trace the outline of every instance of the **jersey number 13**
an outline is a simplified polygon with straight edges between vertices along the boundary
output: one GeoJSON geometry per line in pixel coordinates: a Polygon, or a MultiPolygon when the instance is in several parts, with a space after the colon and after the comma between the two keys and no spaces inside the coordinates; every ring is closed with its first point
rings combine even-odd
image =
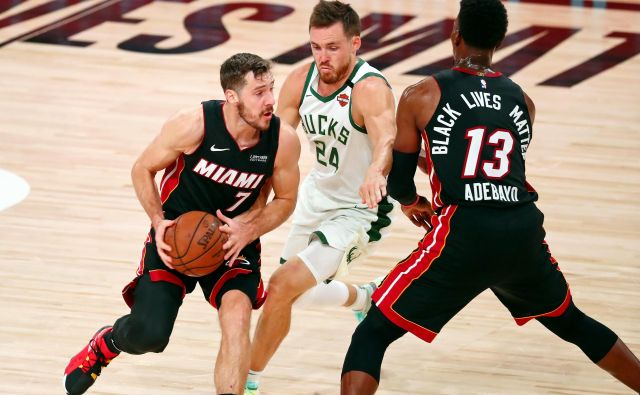
{"type": "Polygon", "coordinates": [[[486,131],[486,127],[478,126],[467,130],[465,137],[468,141],[467,151],[463,167],[462,178],[476,178],[479,167],[488,179],[502,179],[510,172],[510,156],[513,150],[514,144],[514,139],[512,135],[508,130],[502,129],[496,129],[489,133],[485,142],[486,131]],[[482,149],[484,145],[496,146],[492,160],[480,160],[482,149]]]}

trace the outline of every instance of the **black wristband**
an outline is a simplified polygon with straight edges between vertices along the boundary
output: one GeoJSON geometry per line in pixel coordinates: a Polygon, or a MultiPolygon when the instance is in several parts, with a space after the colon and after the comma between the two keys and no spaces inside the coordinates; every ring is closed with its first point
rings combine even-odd
{"type": "Polygon", "coordinates": [[[417,194],[414,179],[416,169],[419,155],[419,151],[414,153],[406,153],[393,150],[393,164],[388,179],[388,183],[387,187],[389,195],[404,205],[411,205],[416,199],[417,194]]]}

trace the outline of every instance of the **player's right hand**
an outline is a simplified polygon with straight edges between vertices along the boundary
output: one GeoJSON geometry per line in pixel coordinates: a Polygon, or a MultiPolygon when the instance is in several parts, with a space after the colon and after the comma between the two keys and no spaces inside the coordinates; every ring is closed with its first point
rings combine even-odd
{"type": "Polygon", "coordinates": [[[431,216],[434,215],[434,211],[430,203],[426,198],[422,196],[418,196],[418,200],[415,204],[407,206],[401,205],[401,208],[403,212],[415,226],[424,228],[427,231],[431,229],[431,216]]]}
{"type": "Polygon", "coordinates": [[[165,232],[167,228],[174,225],[175,221],[163,219],[154,225],[155,235],[155,240],[157,248],[158,254],[165,265],[170,268],[174,269],[172,265],[171,266],[172,261],[171,257],[167,253],[167,251],[171,251],[171,247],[166,243],[164,242],[164,238],[165,232]]]}
{"type": "Polygon", "coordinates": [[[362,200],[361,201],[371,209],[375,208],[379,203],[387,194],[387,180],[379,169],[372,165],[371,165],[368,170],[364,181],[359,189],[359,194],[362,200]]]}

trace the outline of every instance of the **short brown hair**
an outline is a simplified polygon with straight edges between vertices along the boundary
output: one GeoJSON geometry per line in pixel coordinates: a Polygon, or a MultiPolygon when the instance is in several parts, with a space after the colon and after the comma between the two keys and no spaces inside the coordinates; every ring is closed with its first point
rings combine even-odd
{"type": "Polygon", "coordinates": [[[328,27],[338,22],[342,23],[345,33],[348,38],[355,36],[359,36],[361,32],[361,24],[359,16],[353,8],[348,4],[337,1],[331,1],[321,0],[314,8],[310,17],[309,28],[316,27],[328,27]]]}
{"type": "Polygon", "coordinates": [[[223,90],[230,89],[239,92],[246,84],[245,75],[252,70],[255,78],[271,71],[271,63],[257,55],[249,53],[238,53],[225,60],[220,69],[220,79],[223,90]]]}

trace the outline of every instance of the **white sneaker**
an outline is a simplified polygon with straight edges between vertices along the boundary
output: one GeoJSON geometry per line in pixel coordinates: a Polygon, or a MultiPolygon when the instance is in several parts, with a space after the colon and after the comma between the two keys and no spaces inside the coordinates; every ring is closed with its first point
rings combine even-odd
{"type": "Polygon", "coordinates": [[[366,316],[368,312],[371,307],[372,301],[372,295],[374,292],[382,282],[386,276],[380,276],[371,282],[361,285],[357,285],[358,288],[364,290],[366,294],[365,303],[362,309],[358,310],[354,310],[355,317],[358,322],[362,322],[366,316]]]}

